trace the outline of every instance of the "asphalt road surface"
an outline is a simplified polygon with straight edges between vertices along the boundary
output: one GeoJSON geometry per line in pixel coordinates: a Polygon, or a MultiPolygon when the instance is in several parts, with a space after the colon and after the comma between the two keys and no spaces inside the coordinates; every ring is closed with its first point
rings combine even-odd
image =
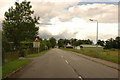
{"type": "Polygon", "coordinates": [[[64,51],[56,48],[54,49],[52,49],[45,54],[39,57],[33,58],[33,61],[18,72],[11,76],[11,78],[82,78],[80,77],[85,78],[117,78],[118,76],[118,70],[114,69],[99,63],[91,61],[91,60],[86,59],[82,57],[72,53],[73,52],[68,51],[64,51]]]}

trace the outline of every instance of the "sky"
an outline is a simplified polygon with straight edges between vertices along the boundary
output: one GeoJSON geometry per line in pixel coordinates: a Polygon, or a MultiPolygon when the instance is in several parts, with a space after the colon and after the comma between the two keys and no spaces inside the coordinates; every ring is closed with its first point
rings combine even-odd
{"type": "MultiPolygon", "coordinates": [[[[95,43],[96,41],[96,34],[97,22],[95,21],[89,21],[89,19],[93,19],[98,21],[98,27],[99,39],[104,40],[106,40],[110,38],[116,38],[114,37],[118,36],[118,1],[120,0],[28,0],[26,1],[31,1],[32,9],[34,12],[33,16],[39,16],[40,18],[39,23],[41,24],[37,25],[39,28],[39,35],[41,38],[45,38],[47,39],[51,37],[55,37],[57,39],[63,38],[64,40],[65,38],[68,39],[74,38],[81,39],[89,39],[94,41],[95,43]]],[[[12,6],[14,6],[15,1],[23,2],[22,1],[24,0],[0,0],[0,14],[1,12],[0,19],[0,28],[2,28],[2,25],[1,25],[4,18],[4,13],[12,6]]]]}

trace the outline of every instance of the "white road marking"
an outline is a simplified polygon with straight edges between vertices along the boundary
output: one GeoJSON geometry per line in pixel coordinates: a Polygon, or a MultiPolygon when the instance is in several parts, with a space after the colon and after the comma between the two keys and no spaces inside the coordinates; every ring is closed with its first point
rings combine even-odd
{"type": "Polygon", "coordinates": [[[79,80],[83,80],[81,76],[79,76],[77,77],[81,79],[79,80]]]}
{"type": "Polygon", "coordinates": [[[61,56],[62,58],[64,57],[62,56],[61,56]]]}
{"type": "Polygon", "coordinates": [[[67,64],[69,64],[67,60],[65,60],[67,64]]]}

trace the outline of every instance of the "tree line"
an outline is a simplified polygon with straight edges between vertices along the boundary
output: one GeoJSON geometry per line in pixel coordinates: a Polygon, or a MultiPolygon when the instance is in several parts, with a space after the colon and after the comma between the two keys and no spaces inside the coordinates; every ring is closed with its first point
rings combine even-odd
{"type": "Polygon", "coordinates": [[[101,40],[98,40],[97,44],[103,46],[105,50],[106,49],[112,49],[110,48],[120,49],[120,37],[119,36],[115,38],[116,39],[111,38],[105,41],[101,40]]]}
{"type": "MultiPolygon", "coordinates": [[[[70,44],[74,47],[79,46],[83,44],[87,44],[92,45],[93,43],[93,41],[89,39],[87,40],[81,40],[75,39],[71,38],[73,39],[59,39],[58,42],[58,46],[59,48],[63,47],[69,43],[70,44]]],[[[111,38],[105,41],[103,40],[98,40],[97,44],[103,47],[105,48],[103,49],[110,49],[115,48],[116,49],[120,49],[120,37],[119,36],[115,38],[116,39],[111,38]]]]}
{"type": "Polygon", "coordinates": [[[81,40],[75,39],[71,38],[73,39],[68,40],[70,39],[59,39],[58,42],[58,46],[59,48],[63,47],[69,43],[70,44],[75,47],[76,46],[80,46],[82,44],[91,44],[89,45],[93,44],[93,41],[89,39],[87,40],[81,40]]]}

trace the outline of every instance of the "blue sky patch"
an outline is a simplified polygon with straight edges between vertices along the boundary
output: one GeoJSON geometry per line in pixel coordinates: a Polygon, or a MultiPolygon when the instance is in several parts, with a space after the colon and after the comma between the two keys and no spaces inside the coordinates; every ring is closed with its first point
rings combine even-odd
{"type": "Polygon", "coordinates": [[[94,4],[109,4],[118,5],[118,2],[80,2],[76,5],[81,5],[94,4]]]}

